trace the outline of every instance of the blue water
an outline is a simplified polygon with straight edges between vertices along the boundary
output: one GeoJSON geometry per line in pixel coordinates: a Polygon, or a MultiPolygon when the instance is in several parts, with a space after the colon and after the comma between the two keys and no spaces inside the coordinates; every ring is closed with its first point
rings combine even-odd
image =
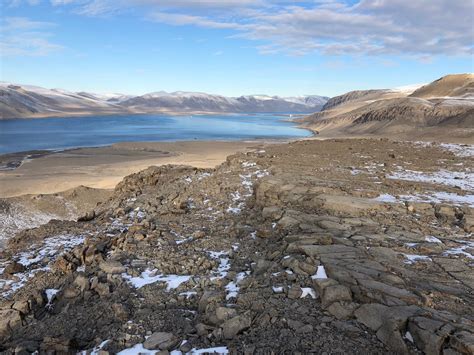
{"type": "Polygon", "coordinates": [[[117,116],[96,116],[69,118],[53,118],[0,120],[0,154],[34,150],[54,150],[79,147],[101,146],[121,142],[146,141],[214,140],[232,140],[274,138],[295,138],[312,136],[309,131],[297,128],[294,123],[284,121],[282,116],[258,114],[254,115],[228,115],[224,116],[210,115],[187,116],[143,115],[117,116]]]}

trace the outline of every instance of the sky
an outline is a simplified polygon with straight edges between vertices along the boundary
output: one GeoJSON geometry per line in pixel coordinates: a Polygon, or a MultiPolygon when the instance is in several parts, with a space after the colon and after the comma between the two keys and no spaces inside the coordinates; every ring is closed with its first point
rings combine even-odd
{"type": "Polygon", "coordinates": [[[430,82],[446,74],[474,72],[474,2],[470,0],[326,0],[301,1],[268,0],[0,0],[0,80],[8,82],[99,93],[121,93],[137,95],[155,91],[195,91],[232,96],[263,94],[286,96],[315,94],[333,96],[355,89],[388,88],[430,82]]]}

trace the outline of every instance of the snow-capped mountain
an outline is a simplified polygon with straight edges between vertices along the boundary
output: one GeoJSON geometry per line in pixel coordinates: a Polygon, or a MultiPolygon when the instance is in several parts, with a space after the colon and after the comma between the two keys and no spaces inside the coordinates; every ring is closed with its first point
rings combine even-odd
{"type": "Polygon", "coordinates": [[[189,92],[179,91],[170,93],[162,91],[154,92],[139,96],[119,94],[100,94],[85,92],[71,92],[59,89],[46,89],[41,87],[0,82],[0,118],[11,118],[61,116],[99,114],[171,112],[175,113],[186,112],[231,113],[260,113],[264,112],[271,113],[283,112],[290,113],[310,113],[319,111],[329,98],[315,95],[296,97],[284,97],[261,95],[251,95],[236,97],[229,97],[196,92],[189,92]]]}
{"type": "Polygon", "coordinates": [[[123,111],[122,107],[113,104],[93,95],[84,95],[59,89],[46,89],[41,87],[26,85],[18,85],[4,82],[0,82],[0,118],[19,118],[41,116],[75,115],[92,114],[104,114],[119,113],[123,111]]]}

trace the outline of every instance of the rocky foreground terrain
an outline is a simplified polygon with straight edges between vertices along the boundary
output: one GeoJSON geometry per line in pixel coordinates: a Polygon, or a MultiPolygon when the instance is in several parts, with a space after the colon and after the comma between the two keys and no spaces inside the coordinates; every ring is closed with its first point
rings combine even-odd
{"type": "Polygon", "coordinates": [[[355,139],[351,140],[302,141],[234,155],[216,169],[200,169],[184,166],[153,167],[124,178],[111,197],[75,222],[54,220],[39,228],[23,231],[10,240],[1,257],[0,349],[7,353],[120,353],[222,353],[267,354],[271,353],[364,354],[474,354],[474,196],[474,146],[355,139]]]}

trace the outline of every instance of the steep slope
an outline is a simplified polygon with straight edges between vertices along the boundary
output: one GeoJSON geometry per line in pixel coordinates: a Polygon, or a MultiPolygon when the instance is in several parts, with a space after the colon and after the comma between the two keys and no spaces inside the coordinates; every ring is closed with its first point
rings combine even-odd
{"type": "Polygon", "coordinates": [[[171,93],[161,92],[157,92],[136,97],[123,101],[121,105],[135,110],[156,111],[193,112],[277,112],[306,113],[318,111],[326,101],[326,97],[316,96],[311,96],[295,98],[287,98],[275,96],[257,95],[242,96],[236,98],[202,93],[186,92],[175,92],[171,93]]]}
{"type": "Polygon", "coordinates": [[[355,90],[329,99],[326,103],[322,108],[322,110],[328,110],[340,105],[348,103],[348,102],[366,100],[373,100],[379,98],[381,94],[387,93],[390,90],[355,90]]]}
{"type": "Polygon", "coordinates": [[[151,112],[156,111],[197,111],[220,112],[233,112],[233,108],[237,105],[235,100],[218,95],[211,95],[203,93],[176,92],[172,93],[162,92],[155,92],[131,98],[122,102],[121,106],[132,108],[136,110],[142,110],[151,112]]]}
{"type": "Polygon", "coordinates": [[[323,97],[318,97],[316,101],[315,96],[299,98],[287,98],[275,96],[270,97],[268,96],[242,96],[236,99],[241,104],[240,110],[243,112],[280,112],[303,113],[311,112],[314,110],[319,110],[322,106],[320,102],[325,100],[323,97]]]}
{"type": "Polygon", "coordinates": [[[410,97],[426,98],[426,99],[438,97],[452,97],[474,99],[474,74],[458,74],[456,75],[448,75],[418,89],[411,94],[410,97]]]}
{"type": "Polygon", "coordinates": [[[450,134],[463,138],[474,140],[474,96],[470,95],[473,85],[473,75],[462,74],[446,76],[420,88],[413,87],[409,88],[392,90],[354,91],[329,100],[322,111],[306,117],[301,121],[305,126],[316,131],[324,136],[368,135],[387,136],[394,136],[408,138],[427,137],[431,135],[444,135],[448,126],[450,134]]]}
{"type": "Polygon", "coordinates": [[[90,95],[79,94],[57,89],[45,89],[40,87],[25,85],[16,85],[1,82],[0,85],[0,118],[8,118],[46,116],[100,114],[107,114],[124,112],[123,108],[90,95]]]}

